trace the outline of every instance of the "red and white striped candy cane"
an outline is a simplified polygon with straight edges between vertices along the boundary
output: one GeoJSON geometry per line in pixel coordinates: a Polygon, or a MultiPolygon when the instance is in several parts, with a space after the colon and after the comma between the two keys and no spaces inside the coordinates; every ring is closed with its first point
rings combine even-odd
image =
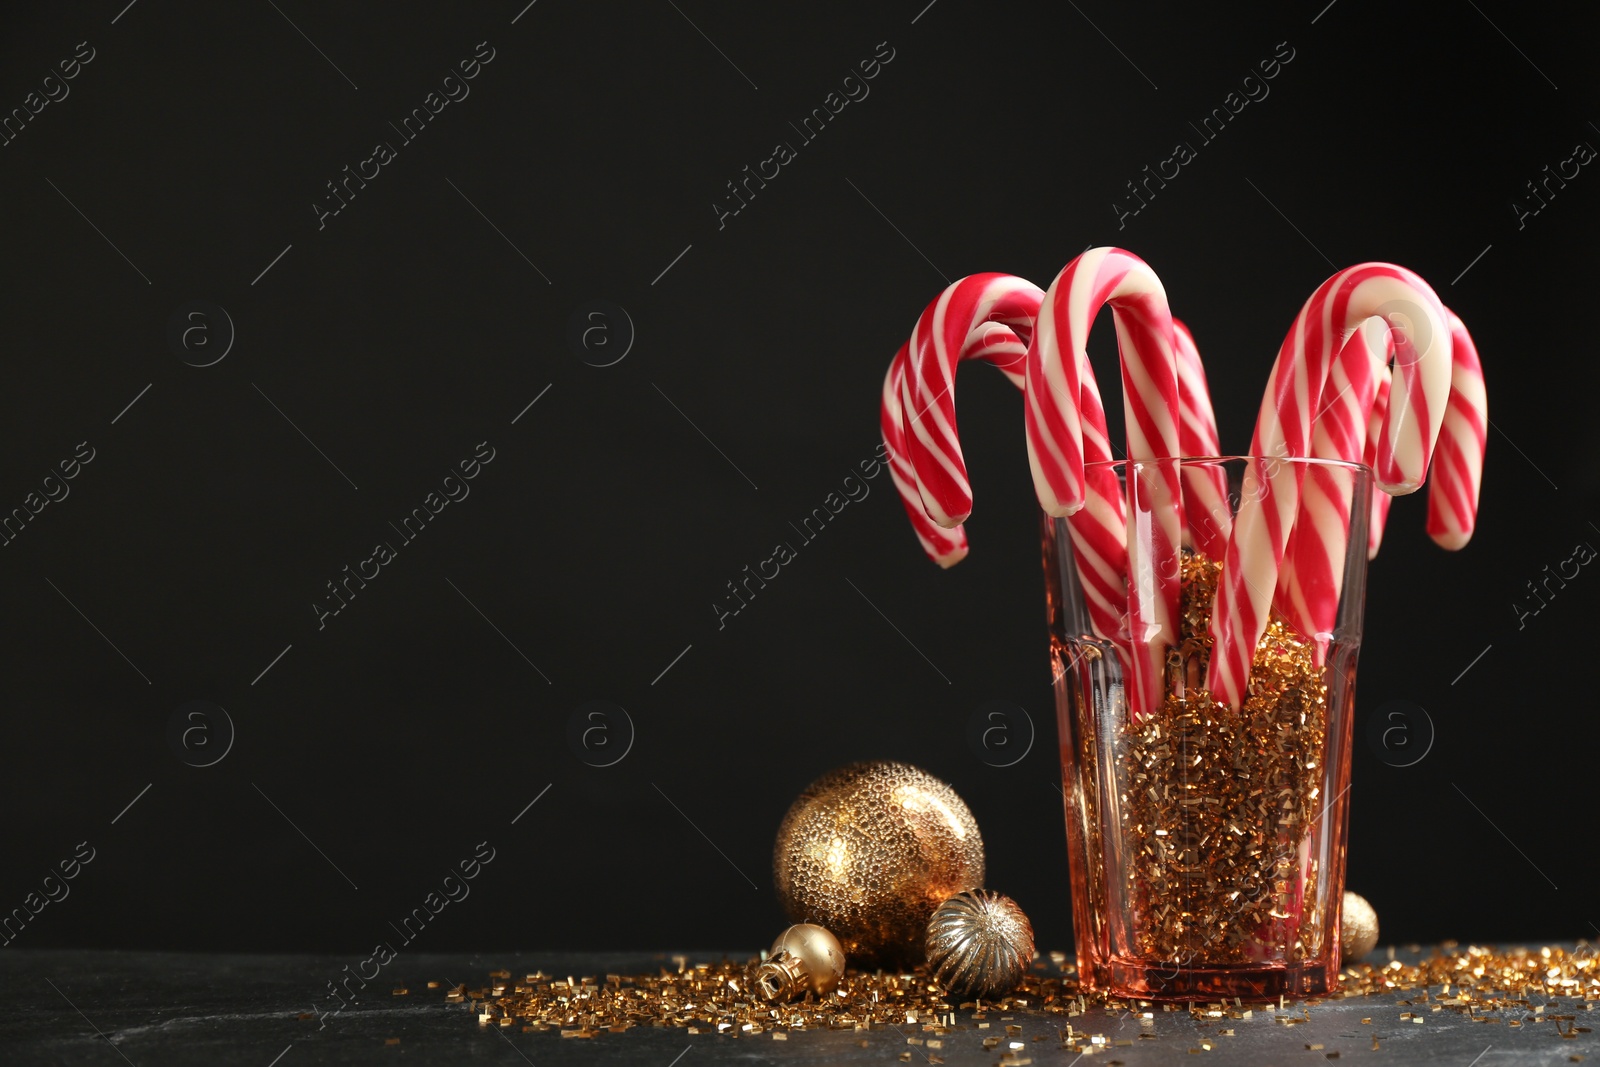
{"type": "MultiPolygon", "coordinates": [[[[1374,403],[1368,422],[1368,437],[1362,460],[1369,468],[1374,464],[1383,421],[1386,417],[1392,383],[1392,370],[1387,366],[1388,355],[1379,377],[1374,403]]],[[[1380,548],[1388,516],[1394,497],[1381,491],[1372,493],[1372,509],[1369,518],[1368,560],[1375,558],[1380,548]]]]}
{"type": "MultiPolygon", "coordinates": [[[[1186,457],[1220,456],[1221,449],[1217,423],[1201,358],[1191,332],[1183,322],[1173,318],[1181,411],[1180,448],[1186,457]]],[[[1182,471],[1184,515],[1187,541],[1197,552],[1213,560],[1222,559],[1232,524],[1232,510],[1227,500],[1226,472],[1218,466],[1185,466],[1182,471]]]]}
{"type": "MultiPolygon", "coordinates": [[[[1172,321],[1164,289],[1154,272],[1138,257],[1116,248],[1096,248],[1079,255],[1060,272],[1046,293],[1028,353],[1025,413],[1029,460],[1041,506],[1052,516],[1071,516],[1092,499],[1103,500],[1106,486],[1085,481],[1084,380],[1089,363],[1085,346],[1094,317],[1105,304],[1111,306],[1120,348],[1129,459],[1132,463],[1180,456],[1178,368],[1172,321]]],[[[1167,645],[1175,639],[1179,592],[1179,556],[1182,531],[1181,484],[1176,463],[1128,472],[1129,506],[1135,514],[1126,523],[1129,631],[1132,646],[1130,712],[1135,718],[1155,708],[1162,696],[1161,673],[1167,645]],[[1140,539],[1147,536],[1151,545],[1148,560],[1140,539]]]]}
{"type": "MultiPolygon", "coordinates": [[[[1092,474],[1100,490],[1089,506],[1067,520],[1091,624],[1101,638],[1116,642],[1122,625],[1126,588],[1123,500],[1115,475],[1107,470],[1092,474]]],[[[905,376],[910,357],[910,341],[896,355],[885,378],[880,424],[890,457],[890,471],[912,526],[927,555],[942,567],[952,566],[966,555],[968,547],[963,528],[939,526],[927,513],[906,441],[908,420],[904,413],[905,376]]],[[[956,362],[972,359],[994,363],[1020,389],[1024,383],[1023,367],[1028,347],[1022,338],[1031,336],[1037,304],[1012,301],[989,313],[1007,317],[982,321],[967,337],[956,362]]],[[[1085,453],[1093,463],[1111,460],[1104,408],[1091,370],[1083,368],[1082,420],[1085,453]]],[[[1016,292],[1025,298],[1027,290],[1019,285],[1016,292]]],[[[930,354],[936,358],[941,354],[936,347],[930,354]]]]}
{"type": "MultiPolygon", "coordinates": [[[[989,308],[990,319],[981,320],[955,348],[955,360],[947,369],[948,380],[937,399],[949,398],[948,426],[958,462],[960,457],[959,442],[954,441],[953,390],[954,363],[969,359],[992,363],[1020,389],[1023,385],[1022,366],[1042,290],[1024,280],[994,273],[966,278],[947,288],[924,312],[918,324],[948,310],[953,294],[970,300],[976,286],[981,301],[985,292],[1004,290],[989,308]]],[[[880,429],[887,448],[890,472],[912,527],[927,556],[946,569],[967,556],[968,542],[962,526],[944,527],[934,521],[926,508],[907,428],[922,423],[923,407],[913,408],[909,417],[905,412],[906,375],[913,362],[912,349],[916,334],[896,352],[885,377],[880,412],[880,429]]],[[[933,354],[948,356],[952,350],[947,346],[933,354]]]]}
{"type": "MultiPolygon", "coordinates": [[[[1322,662],[1336,619],[1342,584],[1354,485],[1354,473],[1347,468],[1310,466],[1302,482],[1299,508],[1278,579],[1275,605],[1291,626],[1314,641],[1318,663],[1322,662]]],[[[1310,454],[1313,458],[1360,463],[1367,449],[1371,417],[1380,413],[1374,403],[1393,346],[1389,322],[1375,317],[1365,320],[1341,347],[1323,389],[1322,406],[1315,416],[1310,454]]],[[[1381,436],[1381,421],[1375,433],[1381,436]]]]}
{"type": "Polygon", "coordinates": [[[1113,459],[1105,414],[1098,385],[1085,355],[1079,374],[1081,393],[1079,410],[1085,463],[1085,506],[1065,519],[1091,625],[1098,637],[1116,644],[1126,668],[1132,661],[1123,617],[1127,609],[1127,525],[1123,492],[1115,471],[1108,465],[1113,459]]]}
{"type": "Polygon", "coordinates": [[[1034,283],[1007,274],[987,273],[968,276],[947,287],[922,313],[910,338],[901,390],[901,404],[906,446],[919,495],[930,519],[946,529],[961,524],[971,514],[972,494],[957,430],[954,385],[956,371],[971,341],[984,348],[986,336],[1020,338],[1031,329],[1044,293],[1034,283]]]}
{"type": "Polygon", "coordinates": [[[1463,322],[1453,312],[1448,314],[1453,341],[1453,362],[1450,393],[1434,461],[1426,529],[1430,537],[1443,548],[1456,551],[1467,543],[1475,528],[1487,430],[1487,400],[1482,368],[1475,345],[1463,322]]]}
{"type": "Polygon", "coordinates": [[[922,504],[905,446],[905,436],[901,407],[901,393],[908,343],[903,343],[893,358],[884,380],[880,412],[880,429],[886,448],[890,474],[914,531],[925,553],[942,568],[948,568],[963,559],[968,551],[968,542],[962,526],[946,529],[937,525],[928,517],[922,504]]]}
{"type": "MultiPolygon", "coordinates": [[[[1279,581],[1277,607],[1296,629],[1316,639],[1319,662],[1336,619],[1342,580],[1353,478],[1343,469],[1312,467],[1302,486],[1302,500],[1279,581]]],[[[1430,469],[1428,532],[1441,547],[1454,551],[1468,543],[1475,524],[1487,428],[1486,392],[1475,346],[1461,319],[1445,308],[1452,336],[1451,389],[1430,469]]],[[[1317,418],[1311,454],[1318,458],[1374,462],[1379,448],[1390,386],[1387,362],[1395,347],[1387,323],[1371,318],[1345,343],[1324,392],[1339,390],[1317,418]]],[[[1392,495],[1377,492],[1369,519],[1368,558],[1376,554],[1392,495]]]]}
{"type": "MultiPolygon", "coordinates": [[[[1429,492],[1428,534],[1442,547],[1453,551],[1464,546],[1475,527],[1479,488],[1486,445],[1487,403],[1481,366],[1474,341],[1459,318],[1450,313],[1453,344],[1452,382],[1435,463],[1437,468],[1429,492]],[[1453,457],[1449,462],[1444,459],[1447,439],[1453,457]]],[[[1392,497],[1375,493],[1369,532],[1369,560],[1378,554],[1392,497]]],[[[1369,449],[1375,452],[1379,422],[1388,399],[1387,379],[1382,383],[1372,418],[1369,449]]]]}
{"type": "Polygon", "coordinates": [[[1383,318],[1394,327],[1397,359],[1389,405],[1374,457],[1379,488],[1398,494],[1414,491],[1423,481],[1449,393],[1451,370],[1451,342],[1444,310],[1432,288],[1413,272],[1391,264],[1367,263],[1338,272],[1315,291],[1291,327],[1272,370],[1252,441],[1251,454],[1264,459],[1248,467],[1212,615],[1213,649],[1207,683],[1215,698],[1237,707],[1245,696],[1254,649],[1263,631],[1300,500],[1301,464],[1274,464],[1275,460],[1310,455],[1313,423],[1333,361],[1351,333],[1372,316],[1383,318]]]}
{"type": "MultiPolygon", "coordinates": [[[[1429,492],[1428,534],[1442,547],[1453,551],[1464,546],[1474,529],[1484,453],[1486,449],[1487,403],[1482,371],[1475,344],[1460,319],[1450,312],[1452,337],[1452,383],[1429,492]],[[1448,447],[1453,458],[1444,459],[1448,447]]],[[[1369,525],[1369,560],[1377,555],[1393,498],[1384,493],[1375,493],[1369,525]]],[[[1371,465],[1375,455],[1380,424],[1387,406],[1389,386],[1386,370],[1372,411],[1368,451],[1363,460],[1371,465]]]]}
{"type": "MultiPolygon", "coordinates": [[[[936,524],[928,515],[922,501],[907,448],[901,399],[909,342],[905,342],[898,350],[885,376],[880,413],[880,429],[886,446],[889,470],[912,527],[925,553],[942,568],[949,568],[967,555],[968,543],[963,527],[944,528],[936,524]]],[[[960,358],[991,362],[1020,389],[1024,383],[1020,364],[1026,355],[1027,346],[1010,327],[991,323],[972,335],[960,358]]]]}

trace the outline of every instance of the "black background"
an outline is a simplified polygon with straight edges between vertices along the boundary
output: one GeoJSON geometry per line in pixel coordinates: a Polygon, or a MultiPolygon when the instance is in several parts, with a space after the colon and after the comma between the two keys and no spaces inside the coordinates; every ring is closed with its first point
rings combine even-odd
{"type": "MultiPolygon", "coordinates": [[[[4,596],[1,913],[10,911],[85,839],[97,857],[13,945],[365,951],[486,839],[496,859],[419,939],[419,949],[762,946],[783,926],[770,884],[773,832],[793,795],[820,773],[855,758],[902,758],[949,780],[974,809],[988,846],[989,882],[1024,905],[1045,947],[1070,947],[1069,897],[1031,488],[1016,391],[987,369],[962,376],[961,419],[978,500],[969,559],[945,574],[922,558],[885,476],[720,632],[712,603],[876,448],[879,385],[890,355],[946,279],[997,269],[1047,282],[1089,244],[1126,246],[1153,265],[1206,355],[1226,450],[1244,448],[1276,344],[1302,301],[1335,267],[1380,258],[1418,270],[1476,333],[1493,419],[1478,536],[1454,557],[1426,541],[1421,499],[1400,500],[1371,576],[1356,736],[1386,700],[1425,706],[1438,733],[1425,760],[1397,769],[1356,745],[1349,876],[1396,940],[1573,938],[1597,931],[1584,826],[1594,804],[1593,615],[1600,578],[1585,571],[1519,631],[1513,604],[1542,569],[1599,540],[1592,261],[1600,178],[1586,169],[1519,230],[1512,199],[1581,141],[1600,146],[1591,24],[1546,4],[1205,5],[645,2],[358,6],[112,2],[6,7],[0,105],[9,111],[84,39],[96,57],[0,156],[5,212],[0,507],[9,511],[85,439],[97,457],[0,555],[4,596]],[[497,458],[322,631],[310,604],[485,439],[497,458]],[[780,176],[719,230],[714,201],[885,40],[895,58],[780,176]],[[312,204],[484,40],[495,59],[320,231],[312,204]],[[215,767],[186,767],[166,744],[168,716],[193,698],[225,706],[238,738],[215,767]],[[587,767],[566,744],[568,716],[593,699],[626,707],[638,737],[615,767],[587,767]],[[226,307],[238,340],[218,365],[188,367],[166,343],[168,316],[197,298],[226,307]],[[600,297],[626,307],[638,339],[616,366],[588,366],[566,340],[573,309],[600,297]],[[1026,708],[1039,736],[1015,767],[988,767],[966,741],[973,710],[997,698],[1026,708]],[[1295,57],[1215,141],[1201,147],[1190,128],[1286,40],[1295,57]],[[1184,139],[1199,156],[1122,229],[1111,203],[1184,139]]],[[[1114,348],[1100,323],[1099,380],[1115,383],[1114,348]]]]}

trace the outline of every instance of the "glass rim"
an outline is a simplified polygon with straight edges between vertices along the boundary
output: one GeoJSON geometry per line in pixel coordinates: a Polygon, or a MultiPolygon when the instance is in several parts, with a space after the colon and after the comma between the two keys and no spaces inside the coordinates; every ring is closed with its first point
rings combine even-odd
{"type": "Polygon", "coordinates": [[[1370,479],[1375,476],[1374,470],[1367,463],[1312,457],[1234,455],[1161,457],[1138,460],[1124,459],[1093,461],[1085,463],[1085,470],[1104,469],[1120,472],[1129,466],[1154,466],[1169,463],[1200,465],[1234,462],[1255,463],[1277,463],[1345,470],[1370,479]]]}

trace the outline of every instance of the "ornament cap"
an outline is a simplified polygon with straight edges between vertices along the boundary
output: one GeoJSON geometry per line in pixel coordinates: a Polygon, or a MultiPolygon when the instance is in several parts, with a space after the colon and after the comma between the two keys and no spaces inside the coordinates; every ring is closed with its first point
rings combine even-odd
{"type": "Polygon", "coordinates": [[[794,998],[803,986],[810,985],[799,961],[787,953],[781,953],[760,964],[756,970],[754,983],[757,993],[767,1002],[783,1002],[794,998]]]}
{"type": "Polygon", "coordinates": [[[798,998],[809,992],[824,995],[834,990],[844,975],[845,953],[837,938],[828,930],[815,924],[804,923],[791,926],[782,932],[773,944],[768,958],[755,968],[753,984],[758,995],[768,1003],[782,1002],[798,998]]]}

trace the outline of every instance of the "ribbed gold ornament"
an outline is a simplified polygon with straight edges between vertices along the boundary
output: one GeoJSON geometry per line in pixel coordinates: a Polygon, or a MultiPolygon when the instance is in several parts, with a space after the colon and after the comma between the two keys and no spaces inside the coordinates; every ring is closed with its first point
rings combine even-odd
{"type": "Polygon", "coordinates": [[[847,765],[813,782],[792,804],[778,831],[774,853],[774,876],[780,901],[791,921],[821,924],[836,935],[854,965],[917,963],[923,956],[927,922],[939,904],[958,892],[983,885],[985,870],[983,842],[970,810],[949,785],[913,766],[880,760],[847,765]]]}
{"type": "Polygon", "coordinates": [[[1035,954],[1032,926],[1020,907],[1008,897],[985,889],[963,892],[943,903],[934,913],[927,927],[926,948],[928,966],[937,983],[955,997],[999,998],[1018,986],[1035,954]]]}

